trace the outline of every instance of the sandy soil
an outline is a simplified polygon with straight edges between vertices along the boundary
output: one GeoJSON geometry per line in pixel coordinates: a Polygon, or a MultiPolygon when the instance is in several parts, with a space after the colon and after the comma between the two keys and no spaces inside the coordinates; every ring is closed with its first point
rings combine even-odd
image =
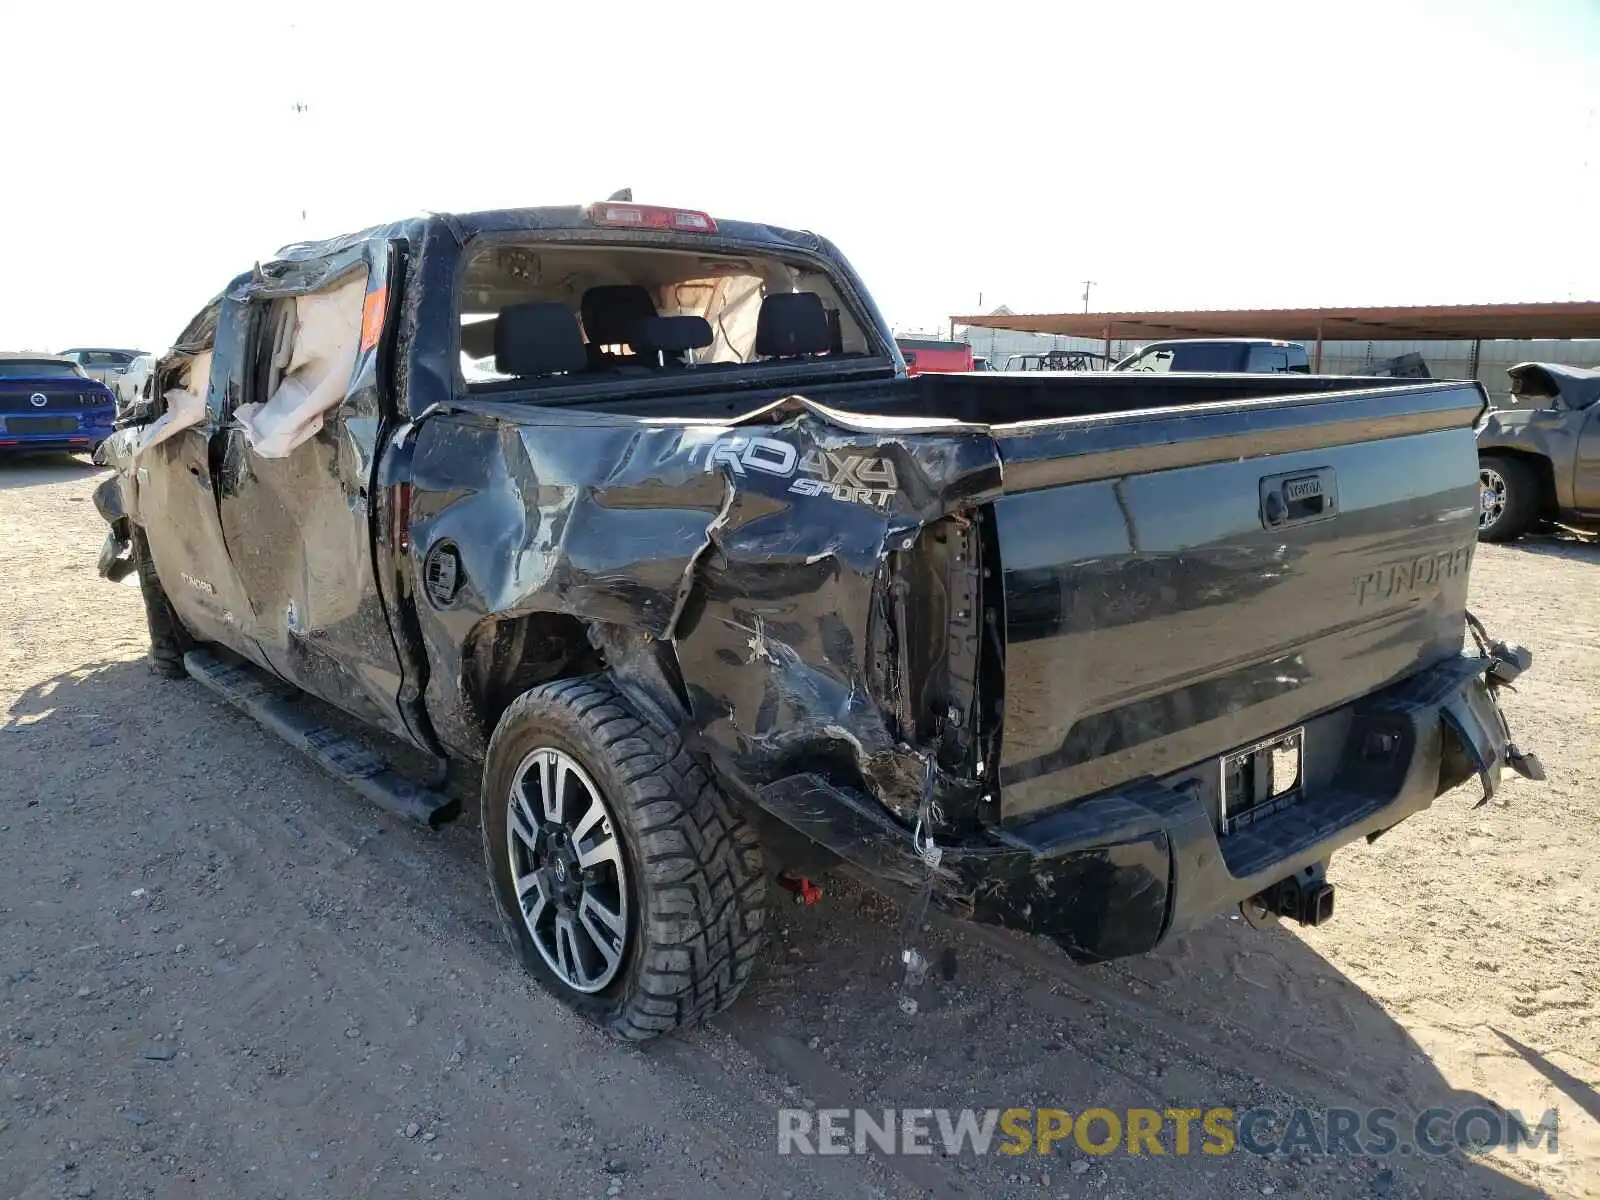
{"type": "Polygon", "coordinates": [[[638,1051],[606,1042],[525,981],[497,933],[471,818],[431,835],[372,808],[196,685],[159,682],[146,672],[138,590],[101,583],[92,570],[104,528],[88,500],[97,470],[63,458],[0,468],[0,1197],[634,1196],[692,1197],[1600,1195],[1600,906],[1596,906],[1600,549],[1549,539],[1480,551],[1474,603],[1495,631],[1530,643],[1539,661],[1510,706],[1515,731],[1549,768],[1547,785],[1512,781],[1487,808],[1465,787],[1378,842],[1335,859],[1340,915],[1323,929],[1254,931],[1223,918],[1157,956],[1079,970],[1049,946],[935,923],[927,948],[954,953],[954,978],[934,972],[902,1012],[895,907],[848,881],[831,881],[821,905],[779,910],[766,965],[742,1002],[708,1029],[638,1051]],[[1069,1144],[1048,1158],[778,1157],[777,1106],[1235,1106],[1465,1107],[1487,1101],[1533,1114],[1560,1108],[1560,1153],[1368,1157],[1086,1157],[1069,1144]]]}

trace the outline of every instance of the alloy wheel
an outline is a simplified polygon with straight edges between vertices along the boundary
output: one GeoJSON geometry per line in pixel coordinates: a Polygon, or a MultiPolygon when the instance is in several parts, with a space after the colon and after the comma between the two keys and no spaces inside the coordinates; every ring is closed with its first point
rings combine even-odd
{"type": "Polygon", "coordinates": [[[1480,466],[1480,501],[1479,524],[1480,530],[1491,528],[1500,520],[1505,511],[1507,496],[1507,484],[1500,472],[1489,467],[1480,466]]]}
{"type": "Polygon", "coordinates": [[[612,815],[601,790],[575,759],[562,750],[545,747],[528,754],[517,767],[507,799],[507,849],[520,915],[541,957],[563,983],[582,994],[600,992],[614,980],[623,964],[629,931],[628,873],[612,815]]]}

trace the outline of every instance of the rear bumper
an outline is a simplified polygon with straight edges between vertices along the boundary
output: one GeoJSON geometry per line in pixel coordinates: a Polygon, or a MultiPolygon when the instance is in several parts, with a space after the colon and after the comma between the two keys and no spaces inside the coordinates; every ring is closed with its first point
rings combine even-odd
{"type": "MultiPolygon", "coordinates": [[[[1360,838],[1375,836],[1430,805],[1435,796],[1477,774],[1492,794],[1510,754],[1510,736],[1486,678],[1493,660],[1463,655],[1307,724],[1306,792],[1299,802],[1226,836],[1218,836],[1214,797],[1204,785],[1218,771],[1215,759],[1163,780],[1150,780],[1064,806],[1021,824],[992,830],[979,840],[942,846],[933,899],[957,916],[1055,938],[1077,959],[1101,960],[1149,951],[1172,934],[1193,928],[1360,838]],[[1319,742],[1325,768],[1312,770],[1312,749],[1319,742]]],[[[928,869],[914,852],[910,833],[871,800],[807,775],[788,778],[761,790],[762,807],[887,885],[914,888],[926,881],[928,869]]]]}

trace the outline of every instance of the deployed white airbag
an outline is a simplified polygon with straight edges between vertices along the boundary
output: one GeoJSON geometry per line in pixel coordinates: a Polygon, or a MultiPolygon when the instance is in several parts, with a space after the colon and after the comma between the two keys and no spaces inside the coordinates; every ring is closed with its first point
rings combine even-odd
{"type": "Polygon", "coordinates": [[[135,457],[180,431],[198,423],[204,415],[212,358],[212,352],[208,351],[197,355],[190,361],[182,389],[170,389],[164,393],[166,409],[162,416],[145,428],[134,453],[135,457]]]}
{"type": "Polygon", "coordinates": [[[283,458],[322,429],[324,414],[343,401],[359,349],[366,282],[365,273],[350,278],[333,289],[294,298],[293,346],[282,378],[265,403],[241,405],[235,414],[253,451],[264,458],[283,458]]]}

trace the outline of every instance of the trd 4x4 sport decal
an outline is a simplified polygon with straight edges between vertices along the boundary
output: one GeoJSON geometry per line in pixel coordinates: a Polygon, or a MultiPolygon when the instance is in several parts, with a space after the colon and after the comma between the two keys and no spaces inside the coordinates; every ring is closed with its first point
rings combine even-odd
{"type": "MultiPolygon", "coordinates": [[[[837,500],[888,509],[899,486],[894,464],[886,457],[817,449],[798,452],[794,446],[779,440],[760,436],[728,435],[704,444],[706,470],[715,470],[725,465],[740,477],[752,471],[792,479],[787,490],[801,496],[829,495],[837,500]]],[[[702,453],[702,448],[696,447],[695,455],[702,453]]]]}

